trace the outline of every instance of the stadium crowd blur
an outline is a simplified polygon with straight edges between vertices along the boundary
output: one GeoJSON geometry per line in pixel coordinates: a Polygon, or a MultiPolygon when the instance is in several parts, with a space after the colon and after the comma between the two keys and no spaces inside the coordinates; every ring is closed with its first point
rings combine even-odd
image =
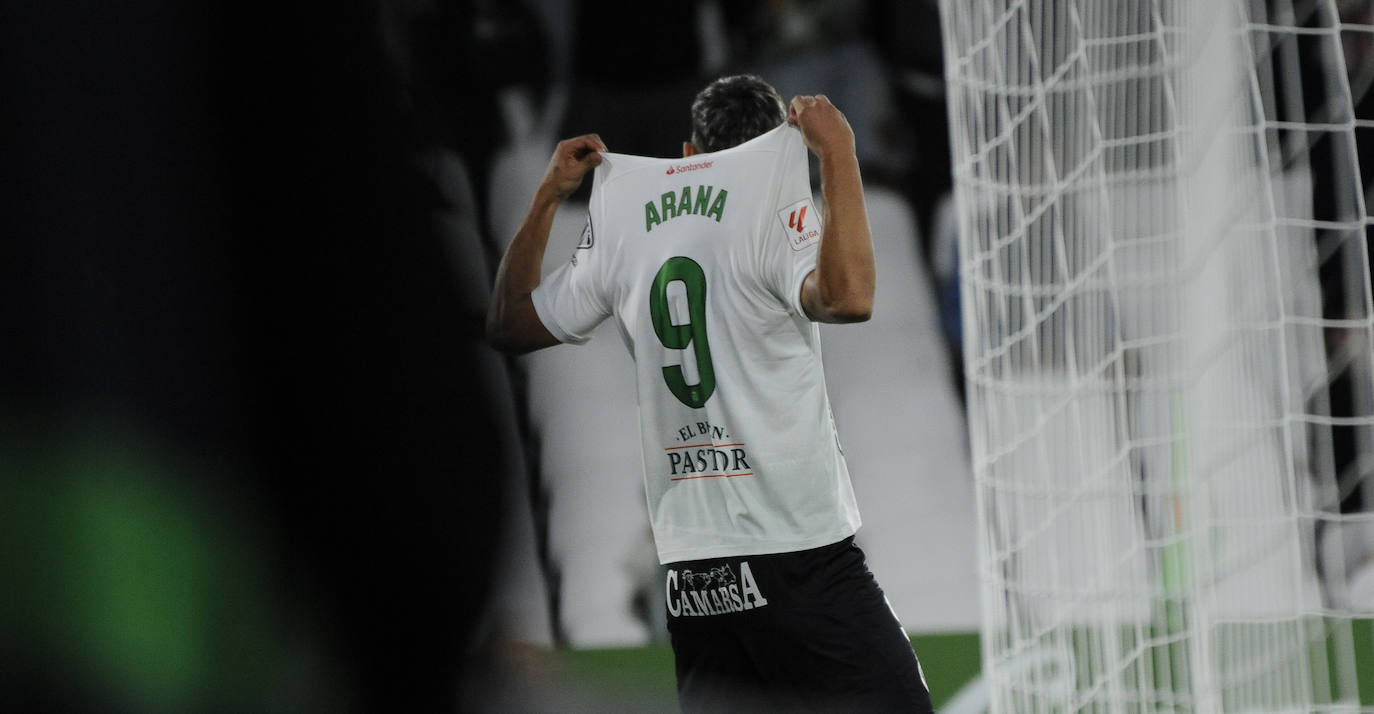
{"type": "Polygon", "coordinates": [[[0,252],[0,303],[6,335],[0,359],[0,567],[0,699],[10,711],[481,711],[499,695],[502,662],[483,628],[508,488],[538,504],[538,487],[511,473],[500,445],[520,442],[520,374],[481,343],[488,284],[503,242],[492,232],[491,166],[504,147],[597,130],[613,151],[671,157],[688,134],[686,105],[707,79],[734,72],[759,72],[783,93],[824,92],[854,124],[866,179],[898,189],[914,209],[951,351],[960,342],[951,234],[940,230],[940,202],[950,189],[938,15],[933,0],[775,0],[661,3],[600,0],[288,0],[265,9],[217,1],[114,0],[93,5],[46,1],[8,8],[0,29],[9,106],[0,114],[10,208],[0,252]]]}

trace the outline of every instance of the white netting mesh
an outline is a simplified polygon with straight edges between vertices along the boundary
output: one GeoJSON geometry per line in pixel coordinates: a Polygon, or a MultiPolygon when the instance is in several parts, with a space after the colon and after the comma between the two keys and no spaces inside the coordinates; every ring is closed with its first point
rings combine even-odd
{"type": "Polygon", "coordinates": [[[984,663],[995,711],[1360,711],[1359,684],[1374,681],[1374,656],[1365,633],[1374,610],[1374,336],[1365,178],[1374,166],[1374,128],[1364,98],[1374,71],[1374,20],[1368,3],[1217,0],[942,0],[961,263],[970,428],[979,501],[984,663]]]}

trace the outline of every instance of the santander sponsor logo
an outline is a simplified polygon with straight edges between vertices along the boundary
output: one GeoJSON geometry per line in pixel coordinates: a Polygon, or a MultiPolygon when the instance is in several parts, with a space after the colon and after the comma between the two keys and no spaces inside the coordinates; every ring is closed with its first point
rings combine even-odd
{"type": "Polygon", "coordinates": [[[675,166],[671,166],[665,171],[666,175],[672,175],[679,172],[685,172],[709,168],[713,166],[714,161],[706,161],[702,162],[680,164],[675,166]]]}

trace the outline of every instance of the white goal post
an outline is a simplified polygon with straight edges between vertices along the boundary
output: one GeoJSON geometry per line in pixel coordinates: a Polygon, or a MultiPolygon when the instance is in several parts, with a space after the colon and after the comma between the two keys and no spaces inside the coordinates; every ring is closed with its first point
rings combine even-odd
{"type": "Polygon", "coordinates": [[[969,426],[978,504],[984,676],[995,712],[1211,712],[1374,711],[1358,690],[1374,681],[1374,655],[1367,637],[1374,604],[1374,319],[1370,282],[1370,212],[1364,180],[1374,173],[1374,109],[1364,100],[1374,75],[1374,12],[1366,0],[941,0],[960,263],[969,426]]]}

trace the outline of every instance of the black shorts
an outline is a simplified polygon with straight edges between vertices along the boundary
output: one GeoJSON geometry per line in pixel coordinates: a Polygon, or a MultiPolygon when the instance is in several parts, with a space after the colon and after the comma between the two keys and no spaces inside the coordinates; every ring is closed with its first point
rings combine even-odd
{"type": "Polygon", "coordinates": [[[865,562],[864,554],[851,537],[830,546],[790,553],[730,557],[672,563],[667,566],[666,596],[668,627],[675,656],[679,700],[684,712],[763,711],[794,712],[932,712],[928,689],[912,646],[865,562]]]}

